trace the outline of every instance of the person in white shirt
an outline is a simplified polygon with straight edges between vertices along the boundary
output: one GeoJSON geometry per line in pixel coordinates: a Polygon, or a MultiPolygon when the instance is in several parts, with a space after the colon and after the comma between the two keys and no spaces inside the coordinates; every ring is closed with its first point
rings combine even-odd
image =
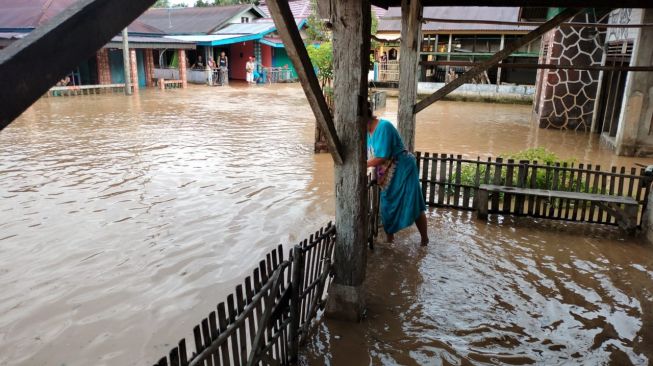
{"type": "Polygon", "coordinates": [[[254,79],[255,61],[254,57],[249,57],[249,61],[247,62],[245,67],[246,69],[246,79],[249,84],[253,84],[254,83],[254,79]]]}

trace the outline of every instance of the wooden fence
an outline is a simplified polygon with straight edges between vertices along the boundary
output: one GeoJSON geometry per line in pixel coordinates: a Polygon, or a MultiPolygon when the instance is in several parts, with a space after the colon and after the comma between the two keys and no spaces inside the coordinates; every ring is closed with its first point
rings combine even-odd
{"type": "Polygon", "coordinates": [[[264,364],[287,365],[297,360],[299,343],[306,334],[310,324],[324,303],[324,293],[330,282],[332,267],[332,258],[335,241],[335,226],[330,224],[291,249],[288,258],[284,259],[281,245],[266,256],[252,274],[244,280],[244,285],[238,285],[232,294],[194,328],[194,350],[190,355],[184,338],[166,355],[157,362],[155,366],[234,365],[255,365],[264,364]]]}
{"type": "MultiPolygon", "coordinates": [[[[423,196],[429,206],[446,207],[470,210],[476,209],[476,193],[480,184],[491,184],[508,186],[601,194],[633,197],[640,203],[638,225],[641,225],[642,213],[646,206],[652,177],[645,176],[643,168],[612,167],[609,171],[602,170],[600,165],[559,163],[542,165],[535,161],[522,160],[516,161],[509,159],[505,161],[501,158],[482,160],[478,158],[474,160],[464,158],[460,155],[427,153],[416,152],[423,196]]],[[[578,221],[616,225],[616,219],[601,208],[586,201],[556,198],[538,198],[504,194],[491,197],[489,212],[529,216],[570,221],[578,221]]]]}

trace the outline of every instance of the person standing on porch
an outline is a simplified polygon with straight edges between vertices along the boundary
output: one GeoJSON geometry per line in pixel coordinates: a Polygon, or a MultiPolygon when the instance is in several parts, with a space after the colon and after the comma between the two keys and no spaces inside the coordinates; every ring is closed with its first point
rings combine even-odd
{"type": "Polygon", "coordinates": [[[220,53],[220,55],[218,59],[218,65],[220,72],[220,84],[223,85],[227,84],[228,86],[228,59],[224,51],[220,53]]]}
{"type": "Polygon", "coordinates": [[[369,109],[369,117],[367,124],[368,133],[367,138],[368,157],[367,168],[372,167],[376,169],[377,182],[381,188],[380,205],[383,226],[389,242],[393,242],[395,233],[415,223],[421,236],[421,245],[426,246],[429,241],[427,229],[427,222],[425,212],[426,208],[419,181],[416,160],[412,153],[407,151],[397,130],[389,121],[375,117],[369,109]]]}
{"type": "Polygon", "coordinates": [[[254,82],[254,72],[255,66],[254,57],[249,57],[249,61],[247,62],[245,67],[246,69],[246,79],[249,84],[253,84],[254,82]]]}

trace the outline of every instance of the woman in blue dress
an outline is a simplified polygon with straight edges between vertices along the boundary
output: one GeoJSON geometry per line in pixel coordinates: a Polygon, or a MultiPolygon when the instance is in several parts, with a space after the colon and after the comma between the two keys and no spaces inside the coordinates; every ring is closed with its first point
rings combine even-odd
{"type": "Polygon", "coordinates": [[[389,242],[393,241],[395,233],[415,223],[421,235],[421,245],[427,245],[429,241],[427,230],[427,223],[425,213],[425,204],[418,178],[418,170],[415,157],[406,150],[398,132],[390,122],[379,118],[370,113],[370,118],[367,125],[368,129],[367,141],[368,155],[367,167],[376,167],[377,182],[381,188],[381,214],[384,228],[389,242]]]}

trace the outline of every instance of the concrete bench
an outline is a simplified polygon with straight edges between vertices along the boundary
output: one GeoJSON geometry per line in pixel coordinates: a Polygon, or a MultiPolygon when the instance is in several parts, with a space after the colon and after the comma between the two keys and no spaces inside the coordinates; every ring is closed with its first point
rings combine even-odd
{"type": "Polygon", "coordinates": [[[539,197],[551,199],[555,198],[579,201],[586,201],[600,207],[614,217],[619,227],[628,232],[633,232],[637,227],[637,219],[639,204],[634,198],[628,197],[576,192],[523,188],[497,185],[481,184],[478,191],[477,217],[480,219],[487,219],[488,211],[488,202],[489,192],[516,195],[539,197]]]}

